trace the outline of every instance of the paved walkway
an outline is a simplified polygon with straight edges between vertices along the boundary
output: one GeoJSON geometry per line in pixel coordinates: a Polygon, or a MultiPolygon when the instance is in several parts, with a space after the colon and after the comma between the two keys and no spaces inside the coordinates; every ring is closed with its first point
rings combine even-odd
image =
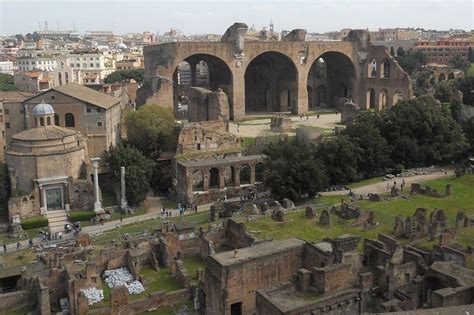
{"type": "MultiPolygon", "coordinates": [[[[392,180],[388,181],[383,181],[376,183],[352,189],[352,192],[363,195],[366,195],[370,193],[387,193],[391,190],[387,188],[387,183],[389,183],[389,187],[393,186],[395,180],[397,184],[398,189],[403,180],[405,180],[406,188],[404,189],[410,189],[410,185],[413,183],[419,183],[448,176],[454,176],[454,170],[446,170],[447,174],[446,176],[445,171],[440,171],[434,172],[430,174],[424,175],[418,175],[407,177],[396,177],[392,180]]],[[[347,195],[351,190],[343,190],[341,191],[322,192],[321,195],[326,196],[343,195],[347,195]]]]}
{"type": "MultiPolygon", "coordinates": [[[[118,220],[114,220],[105,222],[101,225],[100,224],[82,227],[82,231],[91,235],[97,235],[127,225],[159,218],[166,218],[161,216],[161,209],[162,207],[161,198],[157,197],[147,197],[147,201],[150,206],[148,213],[141,215],[128,217],[124,217],[122,221],[118,220]]],[[[60,240],[42,241],[40,237],[33,238],[33,244],[37,244],[41,243],[45,245],[55,244],[68,241],[74,239],[73,234],[72,233],[68,234],[63,233],[63,238],[60,240]]],[[[17,248],[17,243],[11,244],[6,244],[7,252],[12,252],[24,249],[30,247],[29,240],[20,240],[21,247],[17,248]]],[[[198,206],[198,212],[208,211],[211,205],[211,204],[198,206]]],[[[175,217],[179,216],[179,209],[166,209],[171,212],[171,216],[175,217]]],[[[188,211],[183,214],[186,215],[194,214],[194,211],[188,211]]],[[[0,253],[4,253],[3,246],[0,245],[0,253]]]]}

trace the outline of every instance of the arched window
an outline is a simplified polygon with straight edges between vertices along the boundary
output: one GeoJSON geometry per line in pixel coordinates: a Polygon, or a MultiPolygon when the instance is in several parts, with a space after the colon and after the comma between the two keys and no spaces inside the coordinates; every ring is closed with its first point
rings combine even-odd
{"type": "Polygon", "coordinates": [[[40,126],[44,126],[44,117],[40,117],[40,126]]]}
{"type": "Polygon", "coordinates": [[[386,107],[387,106],[387,102],[388,92],[384,89],[380,91],[379,96],[379,104],[378,109],[380,110],[386,107]]]}
{"type": "Polygon", "coordinates": [[[71,113],[66,113],[65,116],[65,127],[75,127],[75,122],[74,115],[71,113]]]}
{"type": "Polygon", "coordinates": [[[384,59],[381,65],[381,78],[389,78],[390,76],[390,62],[386,59],[384,59]]]}
{"type": "Polygon", "coordinates": [[[69,83],[69,79],[68,74],[69,73],[65,72],[65,84],[68,84],[69,83]]]}
{"type": "Polygon", "coordinates": [[[373,78],[376,77],[377,69],[377,63],[375,59],[373,59],[369,62],[368,67],[368,76],[369,78],[373,78]]]}
{"type": "Polygon", "coordinates": [[[439,81],[443,81],[447,79],[446,78],[445,74],[441,73],[443,74],[440,74],[439,79],[439,81]]]}
{"type": "Polygon", "coordinates": [[[59,71],[58,76],[58,84],[61,85],[62,85],[62,75],[59,71]]]}
{"type": "Polygon", "coordinates": [[[54,117],[55,125],[58,126],[60,125],[60,119],[58,114],[56,113],[55,112],[54,117]]]}
{"type": "Polygon", "coordinates": [[[46,119],[46,122],[48,126],[51,125],[51,117],[48,116],[46,119]]]}
{"type": "Polygon", "coordinates": [[[375,109],[375,91],[373,88],[369,88],[367,92],[366,101],[366,109],[375,109]]]}

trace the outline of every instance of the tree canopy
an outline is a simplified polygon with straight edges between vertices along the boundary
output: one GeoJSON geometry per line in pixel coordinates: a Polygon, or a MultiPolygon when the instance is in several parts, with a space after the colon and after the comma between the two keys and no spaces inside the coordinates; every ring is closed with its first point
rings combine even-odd
{"type": "Polygon", "coordinates": [[[267,156],[266,163],[267,165],[264,180],[265,185],[270,188],[273,194],[280,198],[289,198],[296,201],[301,199],[305,196],[314,197],[316,193],[326,187],[328,180],[323,167],[319,160],[315,156],[315,146],[311,144],[307,144],[288,139],[277,143],[273,143],[268,146],[264,152],[267,156]]]}
{"type": "Polygon", "coordinates": [[[8,74],[0,73],[0,91],[15,91],[19,89],[14,85],[14,78],[12,75],[8,74]]]}
{"type": "Polygon", "coordinates": [[[105,159],[113,173],[116,180],[120,182],[120,169],[123,165],[126,169],[125,177],[126,183],[126,195],[128,203],[133,206],[139,205],[146,197],[147,194],[150,189],[150,185],[149,183],[153,174],[155,164],[152,160],[148,159],[138,150],[132,146],[126,143],[123,143],[111,148],[107,154],[105,159]]]}
{"type": "Polygon", "coordinates": [[[167,109],[155,104],[147,104],[142,106],[136,111],[129,112],[126,117],[126,124],[128,141],[136,147],[147,156],[151,158],[158,158],[160,153],[164,150],[175,150],[177,139],[176,130],[177,126],[174,119],[174,115],[171,109],[167,109]]]}
{"type": "Polygon", "coordinates": [[[117,83],[128,82],[132,79],[138,83],[140,84],[143,82],[144,74],[144,69],[132,69],[128,70],[118,70],[113,72],[107,76],[104,80],[105,83],[117,83]]]}
{"type": "Polygon", "coordinates": [[[420,51],[416,51],[410,50],[406,52],[402,49],[399,51],[401,47],[397,51],[397,56],[396,58],[399,64],[402,68],[404,70],[410,75],[419,70],[423,66],[427,64],[427,58],[426,54],[420,51]]]}

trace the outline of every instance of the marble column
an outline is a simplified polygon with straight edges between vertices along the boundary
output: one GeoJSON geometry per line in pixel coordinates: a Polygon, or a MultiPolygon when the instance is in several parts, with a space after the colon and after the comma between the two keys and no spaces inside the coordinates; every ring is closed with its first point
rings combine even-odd
{"type": "Polygon", "coordinates": [[[103,212],[100,199],[99,185],[98,176],[98,162],[101,158],[92,158],[91,160],[93,163],[93,167],[94,187],[94,196],[95,200],[94,207],[94,211],[97,213],[103,212]]]}
{"type": "Polygon", "coordinates": [[[121,169],[121,208],[122,210],[126,210],[128,207],[128,205],[126,197],[126,191],[125,172],[125,167],[122,166],[121,169]]]}
{"type": "Polygon", "coordinates": [[[40,187],[42,194],[42,205],[43,203],[42,211],[44,211],[44,215],[46,213],[47,209],[47,201],[46,188],[45,190],[44,186],[40,186],[40,187]]]}

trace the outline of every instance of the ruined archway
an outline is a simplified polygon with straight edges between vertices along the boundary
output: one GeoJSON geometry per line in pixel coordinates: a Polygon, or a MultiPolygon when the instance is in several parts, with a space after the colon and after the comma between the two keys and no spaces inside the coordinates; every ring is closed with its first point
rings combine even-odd
{"type": "Polygon", "coordinates": [[[255,178],[256,182],[263,182],[264,178],[265,169],[265,165],[262,163],[257,163],[255,167],[255,178]]]}
{"type": "Polygon", "coordinates": [[[193,191],[203,191],[204,189],[204,178],[203,173],[201,170],[197,170],[193,172],[192,178],[193,182],[193,191]]]}
{"type": "Polygon", "coordinates": [[[260,54],[251,61],[248,66],[245,73],[245,113],[256,112],[274,112],[295,111],[298,98],[297,92],[298,90],[297,71],[296,67],[292,60],[287,56],[281,53],[271,51],[260,54]]]}
{"type": "Polygon", "coordinates": [[[388,59],[383,59],[382,64],[381,62],[380,77],[383,78],[389,78],[390,76],[390,63],[388,59]]]}
{"type": "Polygon", "coordinates": [[[240,171],[240,184],[250,184],[251,182],[251,170],[250,165],[246,164],[245,164],[241,166],[240,171]]]}
{"type": "Polygon", "coordinates": [[[443,73],[439,75],[439,79],[437,80],[442,81],[446,80],[446,77],[444,73],[443,73]]]}
{"type": "Polygon", "coordinates": [[[454,72],[453,74],[452,72],[448,74],[448,80],[452,80],[455,79],[454,72]]]}
{"type": "Polygon", "coordinates": [[[387,107],[388,101],[388,94],[387,90],[383,89],[382,89],[379,94],[379,102],[378,109],[381,110],[387,107]]]}
{"type": "Polygon", "coordinates": [[[397,104],[398,102],[402,100],[403,100],[403,95],[401,91],[397,90],[397,92],[396,90],[393,96],[393,101],[392,106],[398,105],[397,104]]]}
{"type": "Polygon", "coordinates": [[[232,95],[233,91],[232,86],[233,82],[232,73],[228,65],[221,59],[215,56],[207,54],[195,54],[185,58],[183,61],[181,61],[175,69],[173,76],[173,93],[174,107],[175,111],[178,111],[178,104],[185,104],[187,97],[187,89],[190,87],[202,87],[214,91],[220,88],[228,95],[231,118],[233,114],[233,99],[232,95]]]}
{"type": "Polygon", "coordinates": [[[219,179],[220,175],[219,173],[219,169],[215,168],[212,168],[209,173],[209,188],[211,189],[215,188],[219,188],[219,179]]]}
{"type": "Polygon", "coordinates": [[[352,89],[355,76],[355,68],[350,58],[342,53],[330,51],[323,54],[316,59],[311,66],[308,76],[308,86],[313,90],[313,95],[309,96],[308,100],[310,107],[321,106],[337,107],[343,104],[342,98],[347,99],[352,98],[352,89]]]}

